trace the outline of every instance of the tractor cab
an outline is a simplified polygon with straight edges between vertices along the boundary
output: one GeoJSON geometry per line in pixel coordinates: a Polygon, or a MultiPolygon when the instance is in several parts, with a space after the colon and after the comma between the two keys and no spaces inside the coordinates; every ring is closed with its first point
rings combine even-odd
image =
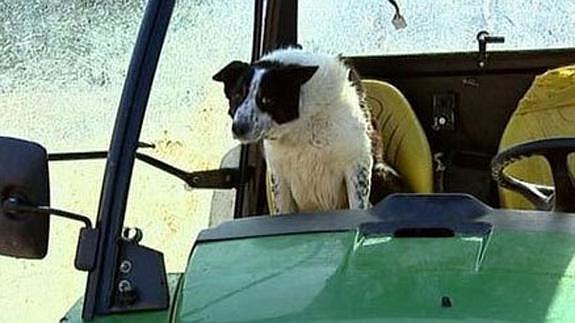
{"type": "MultiPolygon", "coordinates": [[[[573,5],[567,2],[523,2],[520,10],[516,1],[441,3],[434,1],[279,0],[229,1],[223,11],[214,1],[176,3],[172,0],[149,0],[145,3],[86,4],[62,8],[57,14],[80,13],[68,27],[77,38],[57,38],[69,46],[54,52],[47,41],[30,53],[43,72],[34,74],[10,55],[8,72],[27,76],[0,84],[0,104],[67,103],[59,97],[68,82],[81,80],[78,92],[95,104],[109,105],[107,87],[120,79],[123,83],[108,149],[73,152],[41,145],[43,131],[30,131],[31,139],[16,124],[35,121],[31,116],[5,113],[7,122],[0,135],[0,255],[38,260],[46,256],[54,216],[80,222],[73,265],[87,276],[84,294],[64,315],[61,322],[309,322],[455,321],[566,321],[573,317],[575,233],[575,48],[573,5]],[[382,134],[386,161],[399,172],[408,189],[389,196],[367,210],[335,210],[321,213],[269,215],[272,203],[261,143],[238,146],[231,139],[227,108],[220,86],[209,77],[228,61],[245,58],[255,61],[266,52],[287,46],[341,55],[358,70],[367,93],[367,101],[382,134]],[[92,217],[51,205],[49,173],[54,164],[106,159],[97,210],[92,217]],[[162,249],[142,238],[149,233],[159,241],[186,228],[171,223],[176,216],[191,221],[201,212],[209,213],[209,226],[194,239],[187,237],[176,249],[184,253],[184,270],[170,272],[162,249]],[[119,48],[131,48],[128,12],[142,18],[127,69],[119,67],[119,48]],[[184,183],[190,190],[177,193],[174,185],[138,176],[138,164],[184,183]],[[128,203],[137,196],[145,220],[132,221],[127,215],[128,203]],[[188,170],[182,147],[189,147],[197,157],[217,155],[212,161],[201,160],[188,170]],[[164,217],[166,226],[144,229],[134,224],[151,221],[164,217]],[[209,209],[188,202],[189,193],[209,203],[209,209]],[[57,72],[54,56],[66,63],[66,73],[57,72]],[[30,91],[33,99],[21,99],[18,91],[30,91]],[[92,33],[84,27],[100,22],[92,33]],[[168,200],[154,200],[167,191],[168,200]],[[97,61],[92,66],[76,57],[97,61]],[[87,38],[91,46],[76,46],[87,38]],[[111,29],[118,38],[107,39],[111,29]],[[149,119],[157,126],[147,129],[149,119]]],[[[69,122],[57,139],[92,137],[91,126],[69,122]]],[[[23,41],[7,40],[3,51],[22,55],[23,41]]],[[[63,110],[68,119],[82,109],[73,105],[63,110]]],[[[91,121],[103,127],[105,115],[91,121]]],[[[58,126],[44,122],[45,131],[58,126]]],[[[45,6],[33,7],[47,14],[45,6]]]]}

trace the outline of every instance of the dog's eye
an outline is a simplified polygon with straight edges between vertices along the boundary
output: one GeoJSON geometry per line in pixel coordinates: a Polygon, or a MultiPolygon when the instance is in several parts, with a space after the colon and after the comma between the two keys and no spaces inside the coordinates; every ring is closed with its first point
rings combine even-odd
{"type": "Polygon", "coordinates": [[[271,104],[274,101],[271,98],[267,97],[263,96],[265,97],[261,97],[261,100],[262,104],[267,105],[271,104]]]}
{"type": "Polygon", "coordinates": [[[246,90],[245,88],[241,88],[240,90],[233,94],[231,99],[235,101],[242,101],[244,98],[246,94],[246,90]]]}

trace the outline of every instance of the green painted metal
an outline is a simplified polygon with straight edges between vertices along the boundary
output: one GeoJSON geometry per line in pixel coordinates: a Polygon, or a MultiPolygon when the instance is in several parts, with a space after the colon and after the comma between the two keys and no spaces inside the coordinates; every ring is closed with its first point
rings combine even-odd
{"type": "MultiPolygon", "coordinates": [[[[95,317],[93,321],[84,321],[81,317],[82,313],[83,299],[81,297],[61,320],[60,322],[73,323],[85,322],[98,323],[114,323],[118,322],[125,323],[157,323],[170,322],[171,308],[161,311],[149,311],[126,313],[99,317],[95,317]]],[[[167,281],[168,281],[170,297],[170,303],[173,305],[174,300],[177,299],[177,291],[182,274],[180,272],[175,274],[168,274],[167,281]]]]}
{"type": "MultiPolygon", "coordinates": [[[[196,246],[185,275],[169,275],[172,309],[164,311],[131,313],[96,318],[95,322],[302,322],[307,321],[322,322],[345,321],[351,322],[414,321],[424,320],[441,321],[491,322],[502,321],[538,322],[547,321],[567,322],[575,318],[575,260],[575,236],[561,233],[494,230],[489,237],[418,238],[362,237],[355,232],[304,234],[201,243],[196,246]]],[[[70,311],[62,322],[81,322],[81,300],[70,311]]]]}
{"type": "Polygon", "coordinates": [[[417,320],[482,322],[507,321],[569,321],[575,319],[575,288],[573,255],[575,251],[575,235],[545,232],[524,232],[496,230],[488,237],[417,238],[361,237],[354,232],[307,234],[224,241],[197,244],[184,277],[180,296],[177,300],[175,322],[318,322],[351,321],[358,322],[407,321],[412,322],[417,320]]]}

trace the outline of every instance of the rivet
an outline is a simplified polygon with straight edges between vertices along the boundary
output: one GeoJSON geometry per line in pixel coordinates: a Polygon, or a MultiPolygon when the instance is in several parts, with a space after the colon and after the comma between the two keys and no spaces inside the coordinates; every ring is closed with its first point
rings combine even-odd
{"type": "Polygon", "coordinates": [[[123,293],[132,291],[132,287],[130,281],[126,280],[121,280],[118,284],[118,289],[120,293],[123,293]]]}
{"type": "Polygon", "coordinates": [[[123,260],[120,265],[120,272],[126,274],[130,272],[132,268],[132,263],[128,260],[123,260]]]}

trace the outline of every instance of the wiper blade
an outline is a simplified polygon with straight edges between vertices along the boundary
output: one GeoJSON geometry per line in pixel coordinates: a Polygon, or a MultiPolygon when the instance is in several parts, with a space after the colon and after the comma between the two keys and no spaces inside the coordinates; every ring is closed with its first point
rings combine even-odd
{"type": "MultiPolygon", "coordinates": [[[[103,159],[107,158],[108,152],[106,151],[91,151],[87,152],[77,152],[55,153],[48,153],[48,161],[65,161],[82,160],[99,159],[103,159]]],[[[154,144],[145,143],[140,141],[137,146],[139,148],[152,148],[150,149],[156,148],[154,144]]]]}
{"type": "MultiPolygon", "coordinates": [[[[151,156],[136,152],[136,159],[141,161],[153,167],[163,171],[181,179],[191,188],[214,189],[228,189],[237,188],[244,184],[240,179],[240,173],[239,168],[223,168],[211,170],[188,172],[181,169],[177,168],[151,156]]],[[[54,153],[48,154],[48,161],[68,161],[81,160],[104,159],[108,156],[108,151],[90,151],[88,152],[54,153]]],[[[154,144],[138,143],[138,148],[155,148],[154,144]]],[[[253,171],[248,168],[248,176],[246,176],[246,182],[250,178],[253,171]]]]}

